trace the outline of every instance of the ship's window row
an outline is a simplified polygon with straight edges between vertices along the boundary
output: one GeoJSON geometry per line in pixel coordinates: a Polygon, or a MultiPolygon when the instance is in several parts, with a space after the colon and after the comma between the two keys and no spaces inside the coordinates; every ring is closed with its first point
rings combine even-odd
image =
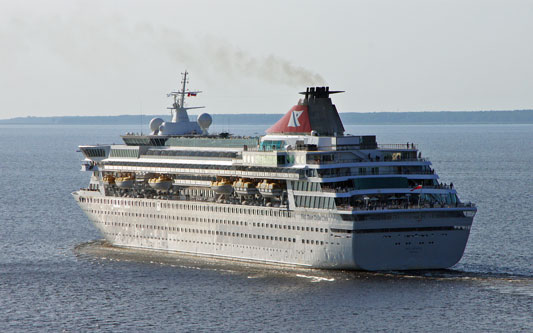
{"type": "MultiPolygon", "coordinates": [[[[216,236],[236,237],[252,239],[264,240],[279,241],[296,243],[296,238],[278,236],[266,235],[261,235],[244,233],[209,230],[199,229],[194,228],[172,227],[162,227],[150,225],[137,225],[136,223],[135,227],[141,229],[146,229],[172,231],[176,232],[189,233],[193,233],[216,236]]],[[[324,245],[324,241],[317,240],[301,239],[302,244],[324,245]]],[[[126,227],[131,226],[127,223],[115,222],[104,222],[105,225],[111,225],[115,226],[126,227]]],[[[144,237],[139,234],[131,236],[134,237],[144,237]]]]}
{"type": "MultiPolygon", "coordinates": [[[[304,176],[325,178],[354,176],[377,175],[412,174],[433,174],[434,172],[430,167],[424,166],[405,166],[383,167],[345,167],[322,169],[308,169],[304,170],[279,167],[255,166],[233,166],[211,165],[210,166],[193,164],[188,164],[178,167],[172,163],[163,163],[145,162],[141,160],[136,160],[135,162],[117,161],[106,161],[102,163],[103,165],[116,166],[149,167],[164,168],[168,168],[170,172],[203,173],[209,170],[213,171],[218,174],[222,173],[226,170],[248,172],[258,172],[276,175],[281,173],[286,174],[296,174],[300,177],[304,176]]],[[[138,153],[134,150],[122,149],[113,148],[111,157],[138,157],[138,153]]],[[[91,157],[104,157],[105,151],[101,149],[102,152],[87,151],[87,154],[99,154],[91,157]]],[[[285,156],[278,156],[281,160],[285,156]]]]}
{"type": "Polygon", "coordinates": [[[321,184],[316,182],[300,181],[294,181],[293,180],[292,185],[293,190],[298,191],[316,191],[320,192],[321,190],[321,184]]]}
{"type": "MultiPolygon", "coordinates": [[[[443,226],[441,227],[429,227],[407,228],[393,228],[371,229],[350,230],[336,229],[331,228],[332,232],[341,232],[361,234],[368,233],[380,233],[403,232],[428,232],[432,231],[453,230],[458,230],[452,226],[443,226]]],[[[404,235],[405,238],[415,237],[429,237],[428,235],[420,234],[416,234],[414,235],[404,235]]],[[[444,233],[440,235],[445,235],[444,233]]]]}
{"type": "MultiPolygon", "coordinates": [[[[192,240],[188,239],[183,239],[167,237],[161,237],[149,235],[148,236],[119,233],[105,232],[104,230],[103,234],[106,235],[125,237],[137,238],[152,239],[161,240],[180,241],[192,243],[197,243],[209,245],[222,245],[226,246],[230,245],[244,248],[244,245],[230,243],[225,245],[223,242],[217,242],[213,243],[201,241],[192,240]]],[[[305,239],[307,240],[302,240],[302,244],[321,245],[328,244],[328,242],[321,241],[317,240],[309,240],[305,239]]],[[[282,240],[280,236],[280,241],[295,242],[297,240],[288,238],[286,240],[282,240]]],[[[267,249],[273,251],[280,251],[280,249],[267,249]]],[[[332,241],[331,245],[335,244],[340,245],[340,243],[333,243],[332,241]]],[[[255,249],[259,249],[257,246],[255,249]]],[[[269,239],[267,238],[261,238],[264,239],[269,239]]],[[[273,238],[269,240],[274,240],[273,238]]]]}
{"type": "Polygon", "coordinates": [[[281,173],[290,174],[297,174],[302,176],[305,174],[305,170],[279,167],[251,166],[235,166],[215,165],[185,164],[181,167],[176,167],[176,163],[165,163],[161,162],[157,163],[153,162],[146,162],[138,160],[140,161],[129,162],[125,161],[108,161],[102,162],[103,165],[116,166],[148,167],[167,168],[175,170],[186,170],[195,173],[197,169],[199,173],[205,173],[206,170],[211,170],[216,171],[217,174],[224,174],[223,170],[233,171],[254,172],[277,174],[281,173]]]}
{"type": "Polygon", "coordinates": [[[130,149],[112,148],[110,152],[110,157],[128,157],[137,158],[139,155],[139,150],[138,148],[134,149],[130,149]]]}
{"type": "Polygon", "coordinates": [[[102,204],[121,205],[139,207],[163,208],[174,209],[179,209],[193,211],[215,212],[222,213],[244,214],[251,215],[273,216],[280,217],[292,217],[292,212],[287,210],[267,208],[266,209],[254,208],[224,206],[204,205],[197,205],[182,203],[156,202],[134,201],[130,200],[112,199],[102,198],[80,197],[80,202],[98,203],[102,204]]]}
{"type": "Polygon", "coordinates": [[[105,157],[105,150],[102,148],[92,148],[84,147],[79,149],[88,157],[105,157]]]}
{"type": "Polygon", "coordinates": [[[203,205],[198,205],[182,203],[156,202],[148,202],[117,199],[95,198],[87,197],[89,198],[80,197],[80,202],[98,203],[102,204],[123,205],[128,206],[157,208],[157,207],[169,209],[176,209],[192,211],[218,212],[238,214],[255,215],[281,217],[292,217],[292,213],[293,212],[281,209],[270,209],[248,208],[225,206],[203,205]]]}
{"type": "Polygon", "coordinates": [[[352,168],[345,167],[322,169],[311,169],[307,170],[307,175],[310,177],[331,178],[333,177],[354,176],[381,175],[391,175],[414,174],[422,174],[429,175],[434,174],[434,170],[427,166],[384,166],[380,167],[350,167],[352,168]]]}
{"type": "Polygon", "coordinates": [[[294,195],[296,207],[316,208],[323,209],[335,209],[335,198],[329,197],[307,196],[294,195]]]}
{"type": "Polygon", "coordinates": [[[464,215],[462,211],[449,211],[419,212],[421,211],[416,212],[403,212],[399,213],[397,212],[393,213],[359,214],[350,215],[348,214],[341,214],[341,218],[345,221],[357,221],[380,220],[390,220],[413,219],[417,219],[440,218],[444,218],[463,217],[464,215]]]}
{"type": "Polygon", "coordinates": [[[282,225],[267,223],[257,223],[253,222],[252,225],[255,227],[263,227],[270,228],[285,229],[303,231],[319,232],[323,232],[327,233],[328,232],[328,228],[309,227],[289,225],[282,225]]]}
{"type": "MultiPolygon", "coordinates": [[[[150,218],[170,220],[194,222],[209,223],[232,225],[248,226],[248,222],[223,219],[209,218],[171,215],[151,214],[124,212],[109,211],[89,210],[92,213],[96,213],[105,215],[126,216],[145,218],[150,218]]],[[[252,226],[255,227],[270,228],[284,230],[295,230],[300,231],[328,233],[328,228],[309,227],[290,225],[275,224],[269,223],[251,222],[252,226]]],[[[167,227],[163,226],[156,226],[156,229],[167,230],[167,227]]],[[[173,230],[170,226],[168,230],[173,230]]]]}
{"type": "Polygon", "coordinates": [[[184,151],[180,150],[160,149],[149,149],[144,155],[161,156],[173,156],[196,157],[211,157],[232,158],[236,158],[238,153],[234,152],[230,152],[208,151],[184,151]]]}
{"type": "Polygon", "coordinates": [[[325,153],[314,154],[308,153],[307,156],[307,163],[310,164],[319,164],[326,163],[324,164],[335,162],[335,154],[323,154],[325,153]]]}

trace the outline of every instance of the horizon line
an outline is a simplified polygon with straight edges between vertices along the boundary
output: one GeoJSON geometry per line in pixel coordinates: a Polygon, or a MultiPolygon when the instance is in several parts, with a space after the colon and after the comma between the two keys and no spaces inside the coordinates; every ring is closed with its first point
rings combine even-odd
{"type": "MultiPolygon", "coordinates": [[[[393,114],[416,113],[473,113],[496,112],[529,112],[533,111],[533,108],[531,109],[485,110],[453,110],[431,111],[362,111],[364,112],[355,111],[339,112],[339,114],[384,114],[388,113],[393,114]]],[[[0,118],[0,121],[19,119],[36,118],[65,118],[88,117],[122,117],[129,116],[133,117],[156,116],[169,116],[171,115],[155,114],[119,114],[117,115],[110,114],[106,115],[66,115],[44,116],[32,116],[34,115],[19,116],[8,118],[0,118]]],[[[209,113],[213,116],[220,115],[236,116],[249,115],[283,115],[284,112],[280,113],[209,113]]]]}

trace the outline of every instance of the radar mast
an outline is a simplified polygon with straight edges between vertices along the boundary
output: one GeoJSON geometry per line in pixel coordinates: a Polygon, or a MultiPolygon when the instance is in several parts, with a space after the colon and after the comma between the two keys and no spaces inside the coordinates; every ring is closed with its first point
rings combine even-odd
{"type": "Polygon", "coordinates": [[[190,91],[185,88],[188,83],[188,73],[186,70],[182,75],[182,79],[181,83],[182,85],[182,89],[177,91],[173,91],[167,94],[167,97],[173,96],[174,101],[171,107],[167,107],[167,109],[170,109],[172,118],[171,122],[175,123],[180,122],[189,122],[187,110],[191,109],[195,109],[204,108],[204,106],[192,107],[185,107],[185,96],[189,97],[196,96],[203,91],[190,91]]]}

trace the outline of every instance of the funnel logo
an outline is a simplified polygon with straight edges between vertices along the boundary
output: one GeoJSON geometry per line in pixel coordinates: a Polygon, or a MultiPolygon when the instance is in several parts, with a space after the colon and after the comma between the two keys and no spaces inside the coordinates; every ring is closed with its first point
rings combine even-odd
{"type": "Polygon", "coordinates": [[[270,133],[309,133],[312,129],[310,123],[308,112],[308,109],[306,105],[295,105],[279,120],[265,132],[270,133]]]}
{"type": "Polygon", "coordinates": [[[304,111],[303,110],[301,111],[294,110],[291,114],[287,127],[299,127],[300,125],[299,119],[301,115],[302,115],[304,111]]]}

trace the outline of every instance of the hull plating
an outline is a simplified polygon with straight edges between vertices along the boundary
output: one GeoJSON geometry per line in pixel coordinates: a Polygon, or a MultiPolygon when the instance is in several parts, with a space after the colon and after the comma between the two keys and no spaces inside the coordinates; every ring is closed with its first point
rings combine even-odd
{"type": "MultiPolygon", "coordinates": [[[[332,231],[331,226],[339,222],[310,220],[294,217],[282,217],[256,216],[217,213],[218,215],[195,211],[162,210],[160,204],[153,208],[112,204],[108,205],[80,202],[79,196],[75,193],[79,205],[110,244],[117,246],[177,252],[213,257],[217,257],[256,262],[327,269],[382,270],[437,269],[450,267],[457,263],[461,258],[469,236],[469,229],[472,219],[462,218],[442,221],[447,225],[459,224],[465,226],[457,229],[429,231],[339,233],[332,231]]],[[[392,223],[389,221],[374,221],[374,225],[392,223]]],[[[395,230],[402,225],[402,221],[395,221],[395,230]]],[[[405,226],[412,226],[412,221],[404,221],[405,226]]],[[[432,221],[425,221],[421,224],[432,224],[432,221]]],[[[145,199],[134,199],[140,201],[145,199]]]]}

